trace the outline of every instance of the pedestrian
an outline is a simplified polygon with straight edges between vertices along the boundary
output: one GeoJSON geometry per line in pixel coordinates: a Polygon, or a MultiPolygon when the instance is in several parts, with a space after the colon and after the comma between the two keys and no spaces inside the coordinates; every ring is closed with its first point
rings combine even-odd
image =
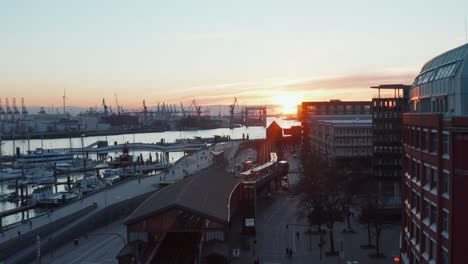
{"type": "Polygon", "coordinates": [[[289,248],[287,246],[286,251],[286,256],[289,256],[289,248]]]}
{"type": "Polygon", "coordinates": [[[289,257],[292,257],[293,253],[292,249],[290,247],[289,252],[289,257]]]}
{"type": "Polygon", "coordinates": [[[29,226],[31,230],[32,228],[32,220],[29,220],[29,226]]]}
{"type": "Polygon", "coordinates": [[[21,231],[17,231],[18,236],[22,235],[21,234],[21,231]]]}
{"type": "Polygon", "coordinates": [[[299,234],[300,236],[299,232],[296,232],[296,236],[298,240],[299,238],[299,234]]]}

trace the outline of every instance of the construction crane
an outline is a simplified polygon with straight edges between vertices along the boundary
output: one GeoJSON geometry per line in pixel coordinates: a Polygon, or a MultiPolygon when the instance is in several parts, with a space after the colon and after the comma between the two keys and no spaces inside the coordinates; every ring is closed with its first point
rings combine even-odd
{"type": "Polygon", "coordinates": [[[5,100],[6,100],[6,105],[7,119],[11,117],[12,119],[13,117],[13,111],[12,113],[11,109],[9,105],[9,101],[7,97],[5,100]]]}
{"type": "Polygon", "coordinates": [[[0,101],[0,119],[2,119],[5,115],[6,114],[3,108],[1,98],[0,101]]]}
{"type": "Polygon", "coordinates": [[[117,94],[115,93],[116,108],[117,108],[118,115],[120,115],[121,111],[121,109],[118,102],[117,94]]]}
{"type": "Polygon", "coordinates": [[[232,123],[234,122],[234,111],[237,104],[238,107],[238,102],[236,97],[235,96],[233,104],[228,107],[230,107],[229,111],[230,115],[230,119],[229,122],[232,123]]]}
{"type": "Polygon", "coordinates": [[[27,116],[28,114],[28,112],[25,106],[24,99],[25,98],[21,98],[21,100],[22,114],[23,118],[27,116]]]}
{"type": "Polygon", "coordinates": [[[102,105],[104,109],[104,114],[107,115],[108,115],[108,107],[105,102],[105,98],[103,98],[102,103],[102,105]]]}

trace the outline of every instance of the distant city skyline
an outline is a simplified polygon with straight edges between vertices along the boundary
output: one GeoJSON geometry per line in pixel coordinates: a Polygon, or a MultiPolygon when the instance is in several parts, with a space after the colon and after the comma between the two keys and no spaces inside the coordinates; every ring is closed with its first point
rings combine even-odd
{"type": "Polygon", "coordinates": [[[378,2],[367,0],[342,3],[337,9],[337,4],[318,1],[272,2],[248,1],[225,2],[217,1],[190,1],[183,4],[154,1],[109,1],[5,1],[0,4],[0,80],[1,98],[25,98],[27,106],[61,106],[64,89],[68,99],[66,105],[84,107],[100,106],[103,97],[110,106],[115,104],[114,93],[125,108],[140,108],[143,98],[150,107],[162,102],[179,105],[181,101],[186,105],[194,99],[201,105],[231,104],[234,97],[247,104],[282,104],[289,112],[293,105],[302,101],[320,101],[332,99],[353,100],[370,100],[374,93],[369,86],[385,83],[412,83],[422,64],[429,58],[466,42],[465,18],[468,8],[467,1],[402,1],[378,2]]]}

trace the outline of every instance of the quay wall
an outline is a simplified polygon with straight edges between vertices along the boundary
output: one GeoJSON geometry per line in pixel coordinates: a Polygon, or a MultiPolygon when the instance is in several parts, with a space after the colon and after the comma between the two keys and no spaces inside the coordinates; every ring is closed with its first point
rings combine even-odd
{"type": "MultiPolygon", "coordinates": [[[[49,253],[53,254],[53,250],[77,238],[79,242],[84,240],[87,233],[92,232],[92,231],[129,215],[142,203],[150,196],[157,191],[152,191],[108,206],[86,216],[78,220],[54,234],[49,236],[47,240],[41,240],[41,255],[44,260],[50,257],[45,255],[49,253]]],[[[29,247],[27,252],[14,261],[13,263],[22,264],[32,263],[36,258],[37,254],[37,249],[34,247],[29,247]]]]}
{"type": "Polygon", "coordinates": [[[17,237],[0,244],[0,260],[8,258],[10,254],[15,253],[20,249],[21,249],[33,246],[36,242],[36,237],[39,236],[43,238],[47,236],[57,230],[65,226],[69,223],[87,214],[97,208],[97,204],[93,204],[73,213],[30,231],[17,237]]]}

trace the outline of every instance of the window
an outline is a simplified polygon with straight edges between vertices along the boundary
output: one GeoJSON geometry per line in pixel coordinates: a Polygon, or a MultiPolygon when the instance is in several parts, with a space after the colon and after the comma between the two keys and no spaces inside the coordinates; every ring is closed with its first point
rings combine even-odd
{"type": "Polygon", "coordinates": [[[420,202],[420,196],[418,195],[416,195],[416,212],[419,213],[421,209],[420,202]]]}
{"type": "Polygon", "coordinates": [[[443,185],[443,193],[449,194],[450,193],[449,190],[450,187],[449,182],[449,173],[444,171],[443,174],[443,179],[442,177],[443,185]]]}
{"type": "Polygon", "coordinates": [[[427,149],[428,151],[430,142],[429,139],[429,133],[428,131],[424,131],[424,137],[425,145],[423,149],[427,149]]]}
{"type": "Polygon", "coordinates": [[[425,166],[425,184],[429,186],[430,188],[431,184],[431,168],[427,166],[426,168],[425,166]]]}
{"type": "Polygon", "coordinates": [[[444,231],[448,233],[449,218],[448,213],[449,212],[443,211],[442,214],[442,231],[444,231]]]}
{"type": "Polygon", "coordinates": [[[444,134],[442,135],[443,145],[443,154],[447,154],[448,156],[449,152],[449,136],[448,134],[444,134]]]}
{"type": "Polygon", "coordinates": [[[430,255],[430,259],[436,258],[437,254],[437,243],[436,245],[435,241],[431,241],[432,246],[432,250],[430,255]]]}
{"type": "MultiPolygon", "coordinates": [[[[428,235],[424,234],[424,252],[428,254],[430,256],[431,245],[429,244],[431,244],[430,237],[428,235]]],[[[429,258],[430,260],[430,257],[429,258]]]]}
{"type": "Polygon", "coordinates": [[[425,201],[423,202],[424,206],[424,217],[429,219],[430,217],[430,205],[428,201],[425,201]]]}
{"type": "Polygon", "coordinates": [[[437,171],[436,169],[432,169],[432,189],[436,189],[437,191],[438,185],[438,178],[437,171]]]}
{"type": "Polygon", "coordinates": [[[419,244],[420,242],[420,230],[417,226],[415,229],[415,236],[416,244],[419,244]]]}
{"type": "Polygon", "coordinates": [[[420,131],[418,130],[416,131],[415,132],[415,147],[418,148],[420,147],[420,131]]]}
{"type": "Polygon", "coordinates": [[[420,163],[416,163],[416,172],[415,177],[417,182],[418,181],[419,183],[420,179],[420,171],[421,165],[420,163]]]}
{"type": "Polygon", "coordinates": [[[442,251],[442,260],[441,264],[448,264],[448,253],[444,248],[442,251]]]}
{"type": "Polygon", "coordinates": [[[437,154],[438,150],[438,142],[437,133],[435,132],[430,133],[432,134],[432,146],[431,150],[432,152],[436,152],[437,154]]]}
{"type": "Polygon", "coordinates": [[[423,150],[427,148],[428,141],[426,135],[428,134],[427,131],[423,131],[422,133],[421,142],[421,149],[423,150]]]}
{"type": "Polygon", "coordinates": [[[430,223],[432,224],[436,224],[437,222],[437,207],[433,205],[431,205],[431,219],[430,223]]]}

